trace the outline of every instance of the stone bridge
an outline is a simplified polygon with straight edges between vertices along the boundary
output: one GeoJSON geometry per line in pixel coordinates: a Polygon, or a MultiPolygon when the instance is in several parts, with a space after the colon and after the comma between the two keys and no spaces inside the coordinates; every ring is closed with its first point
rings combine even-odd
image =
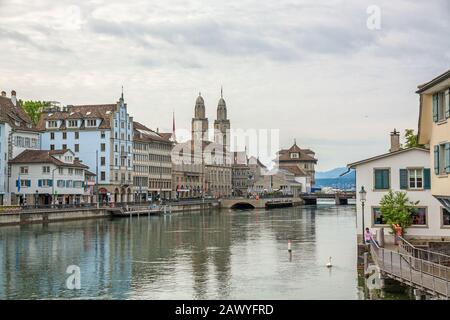
{"type": "Polygon", "coordinates": [[[262,198],[258,199],[236,198],[232,198],[228,199],[221,199],[220,204],[221,208],[238,209],[263,209],[269,207],[283,207],[294,206],[299,205],[303,203],[302,199],[298,198],[262,198]]]}

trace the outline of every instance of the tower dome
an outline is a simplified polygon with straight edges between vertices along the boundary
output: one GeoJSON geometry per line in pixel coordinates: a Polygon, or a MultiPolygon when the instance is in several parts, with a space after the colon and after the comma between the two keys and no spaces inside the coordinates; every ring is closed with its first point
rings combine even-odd
{"type": "Polygon", "coordinates": [[[226,102],[225,101],[223,98],[223,90],[221,87],[221,97],[219,100],[217,110],[217,120],[226,120],[227,118],[226,102]]]}
{"type": "Polygon", "coordinates": [[[195,107],[195,118],[205,118],[205,107],[204,100],[201,95],[201,93],[199,93],[199,95],[196,100],[195,107]]]}

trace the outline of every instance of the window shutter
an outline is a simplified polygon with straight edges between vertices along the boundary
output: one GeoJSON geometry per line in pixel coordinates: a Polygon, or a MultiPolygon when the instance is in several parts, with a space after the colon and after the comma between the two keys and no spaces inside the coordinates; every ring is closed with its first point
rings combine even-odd
{"type": "Polygon", "coordinates": [[[444,104],[445,108],[445,119],[450,118],[450,98],[449,93],[450,95],[450,89],[447,89],[445,92],[444,104]]]}
{"type": "Polygon", "coordinates": [[[38,187],[42,187],[42,181],[40,178],[38,181],[38,187]]]}
{"type": "Polygon", "coordinates": [[[400,189],[408,189],[408,173],[406,169],[400,169],[400,189]]]}
{"type": "Polygon", "coordinates": [[[27,186],[30,187],[31,187],[31,180],[27,180],[27,186]]]}
{"type": "Polygon", "coordinates": [[[16,180],[16,186],[18,189],[19,185],[19,180],[16,180]]]}
{"type": "Polygon", "coordinates": [[[48,186],[51,187],[53,186],[53,181],[52,180],[48,180],[48,186]]]}
{"type": "Polygon", "coordinates": [[[424,168],[423,172],[424,180],[424,189],[429,189],[431,188],[431,184],[430,169],[428,168],[424,168]]]}
{"type": "Polygon", "coordinates": [[[433,121],[436,122],[438,121],[438,94],[434,94],[433,97],[433,121]]]}
{"type": "Polygon", "coordinates": [[[445,146],[445,171],[446,173],[450,173],[450,143],[446,143],[445,146]]]}
{"type": "Polygon", "coordinates": [[[435,174],[439,174],[439,145],[435,145],[434,148],[434,164],[435,174]]]}

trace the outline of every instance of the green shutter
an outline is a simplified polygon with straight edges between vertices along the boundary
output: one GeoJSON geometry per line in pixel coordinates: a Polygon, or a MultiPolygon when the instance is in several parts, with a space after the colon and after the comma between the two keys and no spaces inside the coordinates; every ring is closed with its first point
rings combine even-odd
{"type": "Polygon", "coordinates": [[[434,164],[435,174],[438,175],[439,173],[439,145],[435,145],[434,148],[434,164]]]}
{"type": "Polygon", "coordinates": [[[445,107],[445,119],[450,118],[450,98],[449,93],[450,95],[450,89],[447,89],[445,92],[445,97],[444,101],[445,107]]]}
{"type": "Polygon", "coordinates": [[[53,186],[53,181],[52,180],[48,180],[48,186],[51,187],[53,186]]]}
{"type": "Polygon", "coordinates": [[[431,188],[431,184],[430,169],[428,168],[424,168],[423,173],[424,185],[424,189],[429,189],[431,188]]]}
{"type": "Polygon", "coordinates": [[[446,143],[445,146],[445,171],[446,173],[450,173],[450,143],[446,143]]]}
{"type": "Polygon", "coordinates": [[[380,170],[376,170],[374,171],[375,181],[375,189],[382,189],[382,177],[381,172],[380,170]]]}
{"type": "Polygon", "coordinates": [[[389,169],[388,171],[387,169],[382,171],[383,173],[383,189],[389,189],[390,187],[390,174],[389,169]]]}
{"type": "Polygon", "coordinates": [[[433,94],[433,121],[436,122],[438,121],[438,102],[439,104],[438,98],[438,94],[433,94]]]}
{"type": "Polygon", "coordinates": [[[400,189],[408,189],[408,173],[406,169],[400,169],[400,189]]]}
{"type": "Polygon", "coordinates": [[[389,170],[385,169],[375,169],[374,173],[375,179],[375,189],[389,189],[390,187],[389,170]]]}
{"type": "Polygon", "coordinates": [[[40,178],[38,181],[38,187],[42,187],[42,181],[40,178]]]}

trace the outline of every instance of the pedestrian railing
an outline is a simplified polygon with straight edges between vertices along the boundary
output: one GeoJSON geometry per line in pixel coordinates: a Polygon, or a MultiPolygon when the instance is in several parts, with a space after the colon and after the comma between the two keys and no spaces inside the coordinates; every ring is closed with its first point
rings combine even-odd
{"type": "Polygon", "coordinates": [[[450,269],[449,267],[416,257],[408,253],[402,253],[380,247],[376,242],[372,242],[370,247],[372,258],[383,272],[390,276],[406,283],[413,287],[424,290],[431,294],[438,295],[442,297],[449,298],[450,288],[449,284],[450,276],[450,269]]]}
{"type": "Polygon", "coordinates": [[[416,247],[400,236],[396,236],[400,241],[399,245],[402,250],[412,256],[420,259],[435,263],[436,264],[445,266],[450,267],[450,256],[448,255],[416,247]]]}

